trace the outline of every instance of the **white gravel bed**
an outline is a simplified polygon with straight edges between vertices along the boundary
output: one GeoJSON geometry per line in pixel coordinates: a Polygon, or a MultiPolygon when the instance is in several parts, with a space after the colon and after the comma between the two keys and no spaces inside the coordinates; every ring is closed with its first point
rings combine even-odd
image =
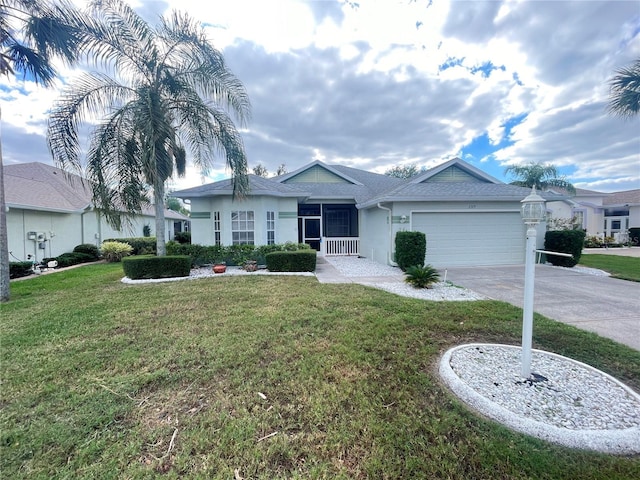
{"type": "Polygon", "coordinates": [[[394,267],[387,265],[380,264],[369,259],[355,256],[329,256],[324,259],[332,265],[343,275],[350,277],[368,277],[391,276],[402,276],[404,272],[398,267],[394,267]]]}
{"type": "Polygon", "coordinates": [[[326,261],[332,265],[343,275],[352,279],[356,283],[381,289],[398,295],[425,300],[438,301],[471,301],[487,299],[487,297],[465,288],[459,287],[447,282],[438,282],[428,289],[422,289],[416,288],[402,280],[398,281],[398,277],[404,277],[404,274],[400,268],[387,265],[383,265],[366,258],[351,256],[339,257],[326,257],[326,261]],[[395,277],[394,281],[385,282],[379,278],[374,282],[366,280],[361,281],[357,279],[366,277],[395,277]]]}
{"type": "Polygon", "coordinates": [[[589,275],[600,276],[610,276],[610,273],[603,271],[603,270],[587,267],[578,266],[570,267],[555,266],[549,263],[545,265],[555,268],[569,270],[580,273],[589,275]]]}
{"type": "Polygon", "coordinates": [[[300,276],[315,276],[314,272],[271,272],[265,269],[260,269],[254,272],[248,272],[237,266],[228,266],[225,273],[219,274],[214,273],[211,266],[207,267],[196,268],[192,269],[188,277],[176,277],[156,279],[149,279],[133,280],[127,277],[121,279],[122,283],[130,284],[155,283],[190,280],[214,277],[220,277],[242,275],[274,275],[289,276],[293,275],[300,276]]]}
{"type": "Polygon", "coordinates": [[[438,282],[428,289],[422,289],[416,288],[407,283],[393,282],[388,283],[368,282],[356,282],[361,284],[377,288],[399,295],[418,299],[434,301],[474,301],[487,299],[487,297],[465,288],[458,287],[448,282],[438,282]]]}
{"type": "Polygon", "coordinates": [[[442,357],[439,371],[443,379],[458,397],[483,414],[513,429],[542,439],[572,447],[618,454],[640,454],[640,395],[614,378],[588,365],[548,352],[533,349],[531,371],[539,376],[538,381],[523,380],[520,374],[521,347],[490,344],[470,344],[452,348],[442,357]]]}

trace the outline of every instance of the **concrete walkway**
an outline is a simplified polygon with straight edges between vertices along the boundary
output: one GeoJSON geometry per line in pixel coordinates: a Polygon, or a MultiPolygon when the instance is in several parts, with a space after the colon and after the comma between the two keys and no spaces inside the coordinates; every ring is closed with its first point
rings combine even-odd
{"type": "MultiPolygon", "coordinates": [[[[534,310],[547,317],[601,335],[640,351],[640,283],[587,274],[578,270],[537,264],[535,283],[534,310]]],[[[447,280],[492,299],[501,300],[522,308],[524,292],[524,265],[507,265],[506,266],[462,267],[446,269],[447,280]]],[[[342,274],[323,258],[318,257],[316,276],[321,283],[381,283],[404,280],[403,275],[378,277],[349,277],[342,274]]],[[[640,256],[640,247],[625,249],[614,249],[632,256],[640,256]]]]}

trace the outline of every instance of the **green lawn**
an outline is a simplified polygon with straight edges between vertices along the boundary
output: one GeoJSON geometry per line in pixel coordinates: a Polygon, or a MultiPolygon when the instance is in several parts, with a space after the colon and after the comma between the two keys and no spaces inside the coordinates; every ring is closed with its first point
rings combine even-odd
{"type": "MultiPolygon", "coordinates": [[[[301,478],[386,479],[414,478],[505,479],[640,479],[640,459],[571,450],[516,433],[472,413],[442,385],[435,370],[441,352],[460,343],[483,341],[519,344],[522,311],[507,304],[495,301],[438,303],[405,298],[364,286],[320,284],[312,277],[229,277],[144,285],[122,285],[120,265],[98,264],[12,283],[12,302],[1,306],[0,470],[2,478],[48,479],[53,478],[185,478],[258,479],[301,478]]],[[[585,361],[640,390],[640,352],[536,315],[533,346],[585,361]]]]}
{"type": "Polygon", "coordinates": [[[633,281],[640,282],[640,258],[614,255],[598,254],[583,254],[580,259],[580,265],[588,267],[600,269],[610,273],[613,277],[633,281]]]}

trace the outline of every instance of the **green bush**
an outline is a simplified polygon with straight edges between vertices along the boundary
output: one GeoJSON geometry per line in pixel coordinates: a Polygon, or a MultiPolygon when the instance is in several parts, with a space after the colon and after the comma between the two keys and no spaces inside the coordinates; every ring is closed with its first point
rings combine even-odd
{"type": "Polygon", "coordinates": [[[131,246],[132,250],[131,255],[139,255],[156,254],[156,237],[130,237],[132,238],[108,239],[104,242],[118,242],[125,243],[131,246]]]}
{"type": "Polygon", "coordinates": [[[97,260],[100,258],[100,254],[99,250],[97,246],[92,244],[80,244],[73,248],[73,253],[82,253],[87,254],[92,256],[93,260],[97,260]]]}
{"type": "Polygon", "coordinates": [[[121,261],[125,257],[131,255],[133,251],[133,247],[127,243],[115,241],[104,241],[101,247],[102,254],[104,259],[108,262],[117,262],[121,261]]]}
{"type": "Polygon", "coordinates": [[[268,253],[265,258],[266,262],[266,266],[269,271],[276,272],[311,272],[316,270],[316,250],[306,249],[305,250],[289,251],[279,251],[268,253]]]}
{"type": "Polygon", "coordinates": [[[311,251],[309,245],[289,242],[282,244],[256,246],[246,245],[222,246],[204,246],[196,244],[181,244],[175,241],[171,241],[166,243],[167,255],[189,255],[192,259],[192,265],[197,266],[224,262],[228,265],[243,265],[248,260],[253,260],[262,265],[266,263],[266,254],[278,251],[311,251]]]}
{"type": "Polygon", "coordinates": [[[42,260],[42,264],[46,265],[49,261],[54,260],[58,262],[58,268],[63,268],[83,263],[93,262],[95,259],[92,255],[85,253],[74,252],[76,253],[64,253],[54,258],[47,258],[42,260]]]}
{"type": "Polygon", "coordinates": [[[401,231],[396,234],[395,241],[395,248],[396,262],[402,271],[406,271],[409,266],[423,266],[426,253],[426,238],[424,233],[411,231],[401,231]]]}
{"type": "Polygon", "coordinates": [[[124,272],[127,277],[131,279],[150,279],[180,277],[189,276],[191,268],[191,258],[186,255],[158,256],[136,256],[127,258],[123,258],[122,263],[124,272]]]}
{"type": "Polygon", "coordinates": [[[187,231],[185,232],[179,232],[175,234],[175,241],[182,244],[190,244],[191,242],[191,232],[187,231]]]}
{"type": "Polygon", "coordinates": [[[545,242],[544,246],[545,250],[554,252],[567,253],[571,254],[573,258],[553,255],[546,255],[547,260],[555,266],[572,267],[579,263],[586,234],[581,230],[566,230],[562,231],[547,231],[545,235],[545,242]]]}
{"type": "Polygon", "coordinates": [[[405,272],[406,276],[405,281],[406,282],[417,288],[430,288],[431,285],[439,281],[440,275],[434,267],[430,265],[420,266],[415,265],[407,268],[405,272]]]}
{"type": "Polygon", "coordinates": [[[33,273],[32,267],[33,263],[29,261],[23,262],[9,262],[9,273],[11,279],[16,278],[24,277],[29,275],[33,273]]]}

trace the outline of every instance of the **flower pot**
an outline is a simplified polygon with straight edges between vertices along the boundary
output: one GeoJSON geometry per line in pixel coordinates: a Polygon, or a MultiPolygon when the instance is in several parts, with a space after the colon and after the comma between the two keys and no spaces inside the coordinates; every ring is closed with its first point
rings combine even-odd
{"type": "Polygon", "coordinates": [[[222,264],[217,264],[213,266],[213,272],[217,274],[225,273],[226,271],[226,265],[222,264]]]}

